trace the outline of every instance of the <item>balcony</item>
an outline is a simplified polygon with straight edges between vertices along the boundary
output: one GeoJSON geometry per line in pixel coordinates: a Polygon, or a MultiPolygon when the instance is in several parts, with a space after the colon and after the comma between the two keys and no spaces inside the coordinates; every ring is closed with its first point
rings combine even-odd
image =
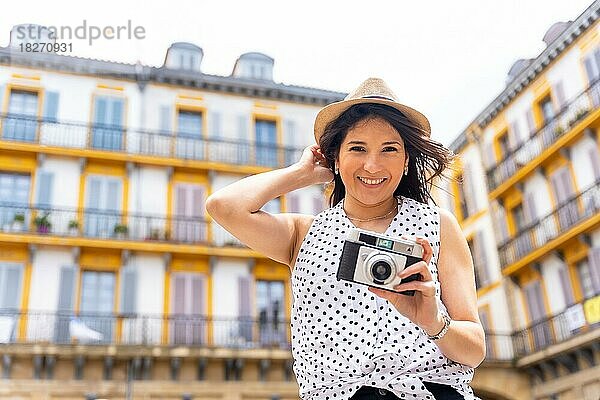
{"type": "Polygon", "coordinates": [[[525,140],[520,147],[510,152],[496,165],[487,171],[487,177],[490,193],[504,183],[523,167],[534,160],[559,139],[571,131],[587,116],[600,107],[600,80],[597,80],[581,93],[568,101],[553,119],[549,121],[532,135],[529,139],[525,140]]]}
{"type": "Polygon", "coordinates": [[[291,349],[289,320],[263,320],[243,317],[231,318],[196,315],[152,315],[130,314],[77,314],[70,312],[50,312],[32,311],[24,312],[0,308],[0,344],[25,344],[46,343],[57,344],[120,345],[172,346],[210,347],[246,349],[267,348],[291,349]],[[26,327],[19,333],[21,326],[26,327]]]}
{"type": "Polygon", "coordinates": [[[537,249],[552,242],[583,223],[600,214],[600,180],[581,193],[571,198],[556,209],[525,228],[514,237],[504,243],[499,243],[499,253],[501,264],[503,270],[519,261],[537,249]]]}
{"type": "Polygon", "coordinates": [[[60,208],[43,206],[34,207],[20,204],[0,203],[0,232],[12,234],[30,234],[46,236],[54,236],[66,238],[82,238],[126,241],[133,242],[166,243],[178,245],[211,245],[244,248],[246,247],[236,238],[216,224],[198,217],[182,216],[170,216],[135,213],[124,214],[120,211],[97,210],[93,209],[60,208]],[[209,241],[208,235],[209,225],[212,230],[212,242],[209,241]]]}
{"type": "Polygon", "coordinates": [[[143,157],[144,162],[153,163],[149,156],[159,164],[165,164],[169,160],[201,161],[234,165],[278,168],[290,165],[299,160],[303,149],[251,142],[216,138],[207,139],[170,132],[142,130],[118,126],[104,125],[91,125],[80,123],[50,121],[17,115],[0,115],[0,143],[10,144],[19,143],[25,145],[24,150],[47,152],[51,149],[70,149],[75,151],[74,155],[83,156],[90,155],[90,151],[101,152],[98,156],[113,154],[143,157]]]}

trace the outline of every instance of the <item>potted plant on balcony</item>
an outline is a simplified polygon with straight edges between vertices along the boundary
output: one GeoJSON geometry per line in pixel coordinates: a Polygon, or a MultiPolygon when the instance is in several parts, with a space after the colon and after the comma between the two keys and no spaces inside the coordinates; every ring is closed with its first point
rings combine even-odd
{"type": "Polygon", "coordinates": [[[79,231],[79,224],[78,220],[74,219],[73,219],[68,222],[68,231],[71,236],[75,236],[78,235],[79,231]]]}
{"type": "Polygon", "coordinates": [[[114,227],[114,232],[115,236],[119,239],[124,239],[126,236],[128,232],[128,228],[127,225],[123,224],[116,224],[114,227]]]}
{"type": "Polygon", "coordinates": [[[159,228],[152,228],[146,238],[146,240],[157,240],[161,239],[161,232],[159,228]]]}
{"type": "Polygon", "coordinates": [[[18,232],[23,231],[24,225],[25,217],[23,213],[16,213],[13,218],[12,227],[11,225],[11,230],[14,231],[18,232]]]}
{"type": "Polygon", "coordinates": [[[44,213],[43,215],[39,215],[35,217],[34,222],[35,227],[36,225],[36,231],[39,233],[45,234],[49,233],[52,226],[52,225],[49,219],[49,213],[44,213]]]}

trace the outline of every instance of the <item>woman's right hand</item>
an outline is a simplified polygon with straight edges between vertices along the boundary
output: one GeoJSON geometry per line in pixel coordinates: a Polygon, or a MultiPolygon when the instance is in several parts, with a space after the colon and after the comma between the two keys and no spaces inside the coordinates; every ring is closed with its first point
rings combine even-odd
{"type": "Polygon", "coordinates": [[[296,164],[306,175],[311,177],[312,184],[326,183],[332,181],[335,176],[327,166],[327,162],[325,158],[322,154],[318,145],[316,143],[305,148],[300,159],[296,164]]]}

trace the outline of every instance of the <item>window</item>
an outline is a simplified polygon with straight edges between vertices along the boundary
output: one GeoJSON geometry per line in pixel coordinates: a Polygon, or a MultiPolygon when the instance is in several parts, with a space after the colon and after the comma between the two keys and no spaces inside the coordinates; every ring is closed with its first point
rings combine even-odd
{"type": "Polygon", "coordinates": [[[177,146],[176,153],[178,157],[189,159],[205,159],[205,143],[202,139],[203,137],[203,114],[199,112],[183,110],[179,110],[177,117],[177,146]]]}
{"type": "Polygon", "coordinates": [[[94,127],[92,137],[92,147],[104,150],[121,150],[123,147],[123,126],[124,100],[120,98],[108,97],[96,97],[95,102],[94,127]]]}
{"type": "Polygon", "coordinates": [[[597,294],[597,292],[594,287],[594,283],[592,279],[592,273],[591,269],[590,264],[587,259],[581,261],[576,264],[577,273],[582,291],[583,299],[588,299],[592,297],[597,294]]]}
{"type": "Polygon", "coordinates": [[[18,318],[18,312],[20,307],[22,284],[22,265],[10,263],[0,263],[0,309],[2,312],[0,315],[0,343],[8,343],[16,339],[16,329],[18,318]]]}
{"type": "Polygon", "coordinates": [[[27,224],[30,177],[27,175],[4,173],[0,173],[0,228],[5,231],[13,228],[12,224],[15,220],[15,215],[21,215],[26,218],[22,221],[24,226],[27,224]]]}
{"type": "Polygon", "coordinates": [[[476,258],[475,253],[475,247],[473,238],[471,238],[467,240],[467,242],[468,246],[473,259],[474,265],[475,281],[476,285],[476,289],[479,290],[482,286],[482,285],[477,266],[478,261],[476,258]]]}
{"type": "Polygon", "coordinates": [[[546,124],[550,122],[554,117],[554,111],[552,103],[551,98],[550,96],[547,96],[539,103],[542,115],[543,120],[543,124],[546,124]]]}
{"type": "Polygon", "coordinates": [[[112,272],[84,271],[82,275],[81,288],[80,315],[80,319],[83,324],[89,328],[101,334],[103,341],[108,342],[112,341],[113,327],[115,320],[113,313],[114,312],[115,290],[115,274],[112,272]]]}
{"type": "Polygon", "coordinates": [[[171,281],[171,307],[170,328],[170,337],[171,343],[188,345],[205,343],[206,339],[206,287],[205,276],[197,273],[173,273],[171,281]]]}
{"type": "Polygon", "coordinates": [[[464,177],[462,173],[457,177],[458,197],[458,203],[460,207],[460,211],[461,219],[464,219],[468,217],[469,213],[466,200],[465,186],[464,177]]]}
{"type": "Polygon", "coordinates": [[[109,238],[115,236],[118,231],[115,227],[121,223],[122,191],[122,183],[120,178],[107,176],[96,175],[92,175],[88,177],[86,185],[86,208],[84,214],[84,231],[86,236],[109,238]]]}
{"type": "Polygon", "coordinates": [[[285,294],[284,283],[280,281],[270,281],[258,280],[256,283],[256,298],[260,343],[263,345],[281,345],[286,343],[286,326],[284,308],[285,294]]]}
{"type": "Polygon", "coordinates": [[[11,90],[8,108],[8,115],[3,126],[3,138],[6,139],[22,141],[34,141],[36,136],[38,108],[38,94],[34,92],[18,90],[11,90]]]}
{"type": "MultiPolygon", "coordinates": [[[[174,186],[174,199],[173,203],[175,206],[173,220],[173,239],[182,242],[191,242],[196,243],[206,240],[207,235],[206,228],[206,223],[204,222],[205,206],[205,188],[199,185],[179,183],[174,186]]],[[[155,227],[154,229],[160,231],[162,227],[155,227]]],[[[152,235],[152,232],[147,233],[152,235]]]]}
{"type": "Polygon", "coordinates": [[[517,234],[523,230],[526,226],[526,220],[524,212],[523,206],[524,205],[520,204],[511,209],[511,213],[514,225],[514,226],[516,230],[515,234],[517,234]]]}
{"type": "Polygon", "coordinates": [[[255,120],[255,131],[256,137],[255,141],[256,145],[256,165],[274,167],[278,165],[277,136],[276,122],[268,120],[255,120]]]}
{"type": "Polygon", "coordinates": [[[499,136],[498,141],[500,148],[501,153],[501,157],[502,159],[506,158],[509,153],[511,148],[510,143],[508,132],[506,132],[499,136]]]}

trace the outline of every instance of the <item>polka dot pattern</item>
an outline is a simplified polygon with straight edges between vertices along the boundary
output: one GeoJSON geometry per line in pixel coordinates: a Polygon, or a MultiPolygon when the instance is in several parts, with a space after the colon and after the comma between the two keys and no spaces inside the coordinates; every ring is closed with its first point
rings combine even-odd
{"type": "MultiPolygon", "coordinates": [[[[367,286],[335,279],[344,241],[353,224],[347,217],[341,202],[317,215],[301,245],[292,275],[293,306],[291,323],[294,370],[300,389],[300,397],[304,400],[318,400],[349,399],[363,384],[389,390],[402,399],[436,400],[421,382],[429,381],[453,386],[468,400],[477,399],[469,385],[473,376],[473,369],[445,357],[424,331],[401,314],[385,300],[368,291],[367,286]]],[[[420,236],[428,239],[433,249],[433,256],[429,265],[436,287],[436,294],[440,308],[444,310],[437,273],[437,262],[439,251],[439,213],[438,208],[404,197],[400,203],[398,213],[384,233],[389,236],[414,238],[420,236]]]]}

